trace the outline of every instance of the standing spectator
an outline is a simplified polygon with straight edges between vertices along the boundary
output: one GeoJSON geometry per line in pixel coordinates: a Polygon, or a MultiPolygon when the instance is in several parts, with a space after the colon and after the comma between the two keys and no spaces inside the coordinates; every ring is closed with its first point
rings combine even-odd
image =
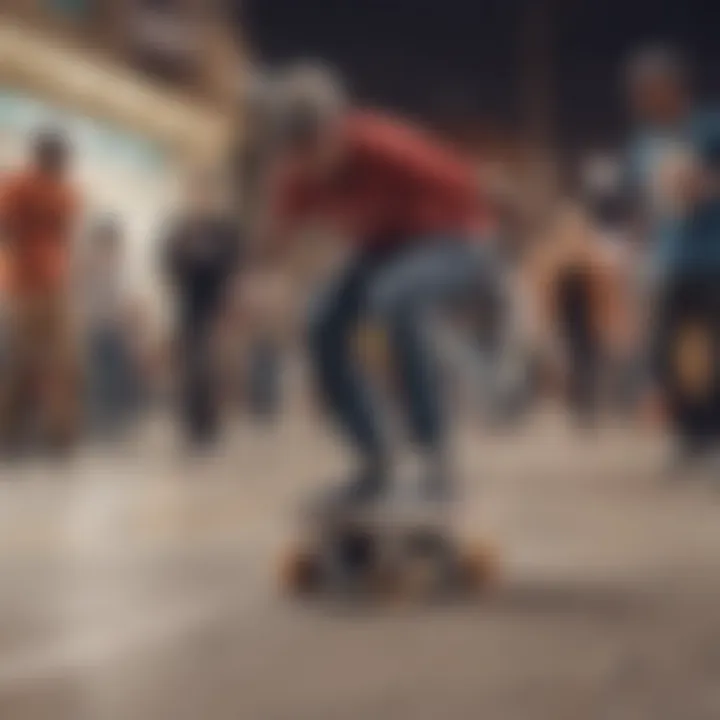
{"type": "Polygon", "coordinates": [[[129,311],[128,300],[123,281],[123,240],[121,227],[114,219],[108,218],[98,222],[91,232],[86,256],[83,263],[81,283],[82,295],[80,299],[86,323],[87,377],[89,420],[92,433],[106,437],[113,436],[126,427],[133,404],[133,385],[126,319],[129,311]]]}
{"type": "Polygon", "coordinates": [[[716,448],[720,432],[716,346],[719,310],[717,289],[720,276],[720,234],[718,188],[720,116],[698,106],[688,70],[677,56],[664,49],[648,49],[636,55],[629,69],[629,101],[636,127],[627,170],[637,197],[637,220],[644,239],[651,248],[650,258],[656,281],[650,294],[648,346],[652,346],[658,376],[651,395],[654,405],[663,408],[671,421],[677,449],[673,470],[705,460],[716,448]]]}
{"type": "Polygon", "coordinates": [[[566,388],[566,398],[576,420],[583,425],[594,422],[599,406],[601,383],[605,363],[623,348],[625,304],[620,274],[615,259],[584,212],[572,203],[558,208],[527,259],[525,283],[532,293],[539,348],[551,370],[554,380],[566,388]]]}
{"type": "Polygon", "coordinates": [[[69,179],[71,150],[63,135],[55,131],[42,131],[33,140],[30,166],[7,178],[2,187],[0,202],[0,221],[11,267],[9,275],[9,308],[11,317],[8,328],[9,366],[0,391],[0,437],[6,449],[17,449],[26,421],[38,422],[44,438],[52,449],[65,450],[72,444],[77,432],[78,400],[74,342],[72,338],[68,286],[68,271],[71,239],[78,213],[78,199],[69,179]]]}
{"type": "Polygon", "coordinates": [[[216,389],[217,374],[214,365],[214,332],[221,313],[229,284],[235,273],[238,262],[238,235],[235,224],[223,214],[219,182],[203,174],[194,177],[188,186],[183,214],[175,220],[164,247],[164,265],[173,291],[176,313],[178,366],[182,390],[182,415],[188,439],[196,446],[206,445],[215,439],[218,431],[219,411],[216,389]]]}
{"type": "Polygon", "coordinates": [[[720,467],[720,313],[720,116],[709,116],[696,124],[692,141],[692,155],[684,166],[678,166],[672,180],[680,209],[674,240],[675,248],[660,299],[657,344],[657,367],[665,403],[679,447],[681,460],[700,467],[716,478],[720,467]]]}
{"type": "Polygon", "coordinates": [[[631,223],[634,201],[623,181],[622,164],[611,155],[595,155],[589,159],[582,169],[581,182],[583,204],[598,241],[605,249],[608,262],[614,266],[616,275],[615,289],[622,311],[617,318],[614,352],[607,369],[608,389],[613,408],[624,415],[629,415],[637,411],[642,389],[642,372],[638,362],[643,350],[638,314],[638,289],[637,285],[638,245],[631,242],[633,228],[631,223]]]}

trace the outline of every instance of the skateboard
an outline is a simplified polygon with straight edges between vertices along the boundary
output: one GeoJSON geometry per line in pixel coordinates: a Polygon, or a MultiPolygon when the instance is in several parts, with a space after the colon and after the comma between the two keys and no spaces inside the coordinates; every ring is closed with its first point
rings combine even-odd
{"type": "Polygon", "coordinates": [[[499,575],[497,555],[487,543],[462,541],[454,530],[455,524],[450,508],[438,508],[419,504],[305,513],[301,518],[303,527],[298,541],[288,549],[281,564],[280,579],[283,590],[292,596],[343,595],[353,597],[423,600],[447,598],[481,593],[494,585],[499,575]]]}

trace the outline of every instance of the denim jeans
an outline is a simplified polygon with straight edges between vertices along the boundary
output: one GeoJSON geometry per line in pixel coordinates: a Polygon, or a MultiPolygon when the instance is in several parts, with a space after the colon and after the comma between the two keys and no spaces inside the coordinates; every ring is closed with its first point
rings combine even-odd
{"type": "Polygon", "coordinates": [[[249,407],[250,411],[255,418],[269,420],[276,419],[282,408],[282,356],[280,348],[271,339],[257,338],[251,345],[248,371],[249,407]]]}
{"type": "Polygon", "coordinates": [[[90,428],[93,433],[103,435],[113,434],[125,428],[136,403],[135,386],[129,354],[122,332],[118,329],[111,326],[94,328],[88,336],[88,351],[87,382],[90,428]]]}
{"type": "Polygon", "coordinates": [[[354,342],[358,326],[366,319],[385,327],[390,351],[412,439],[417,446],[433,451],[443,442],[445,422],[443,416],[438,363],[429,337],[430,319],[434,311],[455,299],[459,300],[492,279],[493,265],[485,248],[459,239],[439,237],[410,243],[395,249],[360,253],[332,280],[316,299],[310,315],[309,330],[309,346],[318,389],[329,411],[340,428],[365,458],[383,457],[387,450],[381,419],[372,400],[372,394],[354,352],[354,342]]]}

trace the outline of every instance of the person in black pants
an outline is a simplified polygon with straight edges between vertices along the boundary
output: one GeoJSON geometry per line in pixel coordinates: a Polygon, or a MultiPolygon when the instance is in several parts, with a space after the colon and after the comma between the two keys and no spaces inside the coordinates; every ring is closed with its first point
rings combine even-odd
{"type": "Polygon", "coordinates": [[[188,440],[195,446],[207,445],[217,438],[219,427],[219,417],[213,357],[214,330],[223,306],[229,283],[237,271],[239,256],[239,240],[236,225],[221,212],[217,182],[205,176],[198,176],[191,181],[184,212],[174,223],[165,242],[164,253],[165,270],[174,292],[177,327],[177,348],[182,400],[181,405],[183,422],[188,440]]]}
{"type": "Polygon", "coordinates": [[[672,278],[666,287],[659,314],[659,372],[671,421],[684,458],[700,458],[720,448],[720,271],[683,273],[672,278]]]}
{"type": "Polygon", "coordinates": [[[578,422],[583,425],[592,423],[597,411],[602,351],[602,344],[596,325],[593,292],[594,279],[589,271],[582,267],[568,267],[558,278],[556,311],[561,335],[564,341],[568,360],[568,400],[570,408],[578,422]]]}
{"type": "Polygon", "coordinates": [[[710,114],[697,119],[688,138],[693,154],[675,170],[673,188],[677,195],[681,213],[672,237],[671,252],[658,314],[658,365],[660,383],[674,431],[684,460],[704,460],[710,458],[710,467],[717,475],[716,457],[720,450],[720,116],[710,114]]]}

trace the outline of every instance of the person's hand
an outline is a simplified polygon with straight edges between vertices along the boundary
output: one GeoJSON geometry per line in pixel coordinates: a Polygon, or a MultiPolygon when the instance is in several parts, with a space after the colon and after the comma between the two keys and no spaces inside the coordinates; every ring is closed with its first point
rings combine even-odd
{"type": "Polygon", "coordinates": [[[656,191],[662,204],[672,211],[678,214],[684,214],[691,210],[704,197],[706,190],[706,177],[696,157],[690,153],[677,152],[670,155],[660,166],[655,181],[656,191]]]}

